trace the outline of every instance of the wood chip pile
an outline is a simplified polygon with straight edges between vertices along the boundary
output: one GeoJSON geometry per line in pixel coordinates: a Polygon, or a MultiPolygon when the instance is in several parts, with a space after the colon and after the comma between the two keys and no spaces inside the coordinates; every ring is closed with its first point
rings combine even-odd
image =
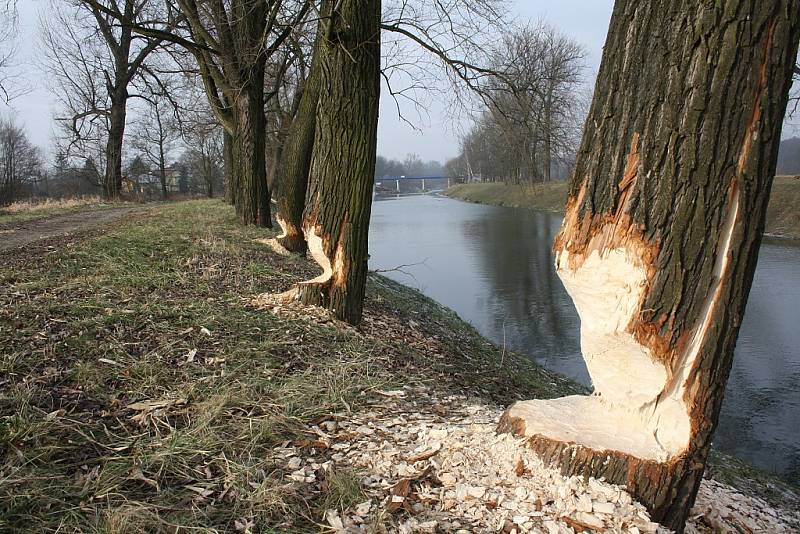
{"type": "MultiPolygon", "coordinates": [[[[494,433],[502,409],[471,402],[460,396],[438,397],[429,389],[417,388],[381,393],[381,399],[355,414],[337,414],[311,427],[312,439],[284,444],[279,453],[285,461],[287,483],[304,486],[303,492],[323,491],[329,472],[346,469],[356,471],[366,496],[364,501],[343,510],[329,510],[324,514],[329,532],[484,532],[565,534],[580,532],[660,533],[669,531],[650,521],[646,510],[621,487],[593,479],[567,478],[546,467],[517,438],[494,433]]],[[[780,517],[785,513],[771,508],[764,502],[743,496],[731,488],[712,480],[705,480],[686,532],[792,532],[780,517]]]]}

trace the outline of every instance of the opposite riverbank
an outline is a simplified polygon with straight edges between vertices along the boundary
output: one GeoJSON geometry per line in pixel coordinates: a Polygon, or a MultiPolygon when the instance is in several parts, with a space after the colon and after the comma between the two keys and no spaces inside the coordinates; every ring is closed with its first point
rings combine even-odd
{"type": "MultiPolygon", "coordinates": [[[[0,532],[170,532],[193,530],[236,532],[314,532],[483,531],[495,526],[573,532],[584,521],[601,521],[607,528],[629,518],[651,528],[618,489],[566,480],[537,464],[518,444],[492,434],[502,408],[517,399],[585,393],[585,389],[485,340],[449,310],[413,290],[374,274],[369,277],[364,322],[358,329],[336,322],[321,310],[281,302],[274,295],[318,273],[311,261],[275,253],[268,243],[274,232],[238,226],[231,208],[218,200],[163,204],[66,237],[49,238],[0,255],[0,532]],[[575,507],[580,497],[603,498],[601,492],[614,495],[614,514],[579,512],[575,507]],[[524,457],[525,472],[518,475],[504,464],[524,457]]],[[[690,526],[703,533],[718,528],[790,531],[798,526],[800,498],[795,488],[722,455],[715,454],[704,486],[690,526]]]]}
{"type": "MultiPolygon", "coordinates": [[[[475,183],[455,185],[444,192],[447,197],[477,203],[519,208],[537,209],[563,213],[567,195],[567,184],[563,182],[554,182],[546,184],[520,185],[497,183],[475,183]]],[[[767,214],[766,235],[792,239],[800,239],[800,176],[780,176],[775,178],[767,214]]]]}

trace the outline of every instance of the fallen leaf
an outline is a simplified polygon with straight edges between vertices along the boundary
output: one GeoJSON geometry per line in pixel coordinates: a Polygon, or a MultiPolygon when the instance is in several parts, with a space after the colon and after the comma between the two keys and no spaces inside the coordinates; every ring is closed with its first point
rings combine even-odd
{"type": "Polygon", "coordinates": [[[132,410],[148,412],[155,410],[177,405],[183,405],[187,403],[187,399],[183,398],[174,398],[172,399],[163,399],[139,402],[128,405],[128,408],[132,410]]]}
{"type": "Polygon", "coordinates": [[[203,499],[207,498],[213,495],[214,491],[210,489],[196,486],[188,486],[188,485],[184,487],[198,494],[203,499]]]}
{"type": "Polygon", "coordinates": [[[441,451],[442,445],[441,443],[436,443],[432,449],[415,455],[407,458],[406,459],[407,462],[412,463],[429,459],[437,454],[441,451]]]}
{"type": "Polygon", "coordinates": [[[516,476],[520,477],[524,475],[526,471],[525,465],[523,460],[524,459],[520,458],[517,463],[515,468],[515,472],[516,476]]]}
{"type": "Polygon", "coordinates": [[[411,479],[403,479],[393,486],[390,492],[391,497],[386,509],[388,513],[392,514],[397,512],[404,508],[405,502],[409,495],[411,490],[411,479]]]}

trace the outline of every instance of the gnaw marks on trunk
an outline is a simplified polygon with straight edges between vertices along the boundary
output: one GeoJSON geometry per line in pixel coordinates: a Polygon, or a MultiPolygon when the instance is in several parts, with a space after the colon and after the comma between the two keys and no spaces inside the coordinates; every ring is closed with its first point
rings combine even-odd
{"type": "Polygon", "coordinates": [[[368,235],[376,154],[378,109],[380,82],[380,0],[343,0],[337,3],[323,29],[323,40],[319,46],[321,79],[325,81],[325,90],[320,92],[317,105],[313,150],[302,228],[311,255],[324,271],[315,280],[299,283],[295,292],[304,303],[325,306],[339,319],[355,324],[360,321],[367,273],[368,235]]]}
{"type": "Polygon", "coordinates": [[[625,486],[649,508],[653,519],[681,532],[699,486],[719,414],[735,342],[755,268],[800,28],[797,2],[787,0],[765,3],[730,0],[723,1],[618,0],[615,6],[595,94],[572,179],[565,220],[554,247],[558,272],[581,317],[581,349],[595,388],[594,396],[517,403],[505,413],[499,429],[530,437],[529,444],[547,461],[569,474],[600,477],[625,486]]]}

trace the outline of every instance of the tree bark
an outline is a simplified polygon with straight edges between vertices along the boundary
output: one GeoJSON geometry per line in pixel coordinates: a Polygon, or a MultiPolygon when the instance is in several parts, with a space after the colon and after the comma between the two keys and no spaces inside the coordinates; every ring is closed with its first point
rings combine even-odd
{"type": "Polygon", "coordinates": [[[250,72],[240,94],[235,98],[233,107],[234,127],[232,134],[233,173],[236,177],[235,202],[236,211],[242,224],[268,228],[272,228],[269,194],[267,183],[265,154],[266,138],[266,119],[264,111],[264,68],[262,64],[250,72]]]}
{"type": "Polygon", "coordinates": [[[233,141],[232,136],[227,130],[223,130],[223,160],[224,170],[225,192],[225,199],[230,205],[235,205],[236,201],[236,193],[237,187],[236,174],[233,168],[233,141]]]}
{"type": "Polygon", "coordinates": [[[368,234],[376,157],[378,108],[380,89],[380,0],[343,0],[337,3],[324,25],[324,38],[320,48],[321,79],[325,81],[325,91],[320,92],[317,113],[312,161],[303,222],[303,230],[311,255],[323,270],[322,276],[298,285],[298,296],[303,302],[328,307],[337,318],[353,324],[360,323],[367,272],[368,248],[368,234]]]}
{"type": "MultiPolygon", "coordinates": [[[[309,74],[302,87],[302,93],[296,115],[293,119],[282,148],[279,166],[280,193],[277,197],[277,213],[276,218],[284,233],[278,237],[278,242],[289,251],[303,255],[307,250],[307,244],[303,232],[303,216],[314,145],[317,120],[317,107],[319,101],[322,71],[321,58],[325,15],[322,16],[319,24],[309,74]]],[[[320,13],[326,14],[330,12],[329,2],[323,1],[320,13]]]]}
{"type": "Polygon", "coordinates": [[[530,437],[529,444],[547,462],[570,474],[599,477],[623,485],[648,507],[653,519],[680,533],[698,491],[719,414],[737,336],[756,265],[800,31],[797,1],[753,2],[741,0],[618,0],[615,6],[592,105],[571,182],[564,224],[554,246],[558,271],[581,316],[581,346],[595,389],[595,396],[517,403],[505,413],[499,429],[530,437]],[[571,429],[558,422],[569,418],[571,429]]]}
{"type": "Polygon", "coordinates": [[[105,198],[110,199],[118,198],[122,189],[122,165],[123,145],[126,122],[128,94],[126,84],[122,85],[118,81],[116,90],[110,93],[111,102],[108,137],[106,145],[106,167],[103,182],[103,191],[105,198]]]}

